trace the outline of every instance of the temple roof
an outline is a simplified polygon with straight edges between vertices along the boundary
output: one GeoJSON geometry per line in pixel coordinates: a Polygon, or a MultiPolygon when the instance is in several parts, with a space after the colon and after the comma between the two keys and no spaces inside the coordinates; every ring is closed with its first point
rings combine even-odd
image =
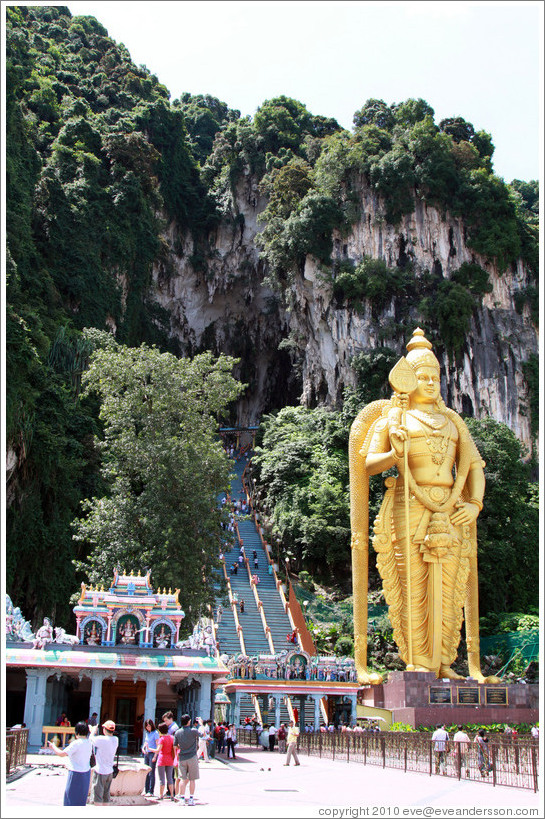
{"type": "Polygon", "coordinates": [[[163,652],[139,650],[118,650],[118,647],[93,649],[88,647],[78,650],[71,646],[56,646],[55,648],[35,649],[29,646],[22,647],[8,644],[4,654],[6,667],[30,667],[60,669],[64,671],[96,668],[116,670],[139,671],[173,672],[226,675],[227,669],[220,659],[206,656],[205,652],[198,652],[203,656],[196,656],[197,652],[186,653],[181,651],[163,652]]]}

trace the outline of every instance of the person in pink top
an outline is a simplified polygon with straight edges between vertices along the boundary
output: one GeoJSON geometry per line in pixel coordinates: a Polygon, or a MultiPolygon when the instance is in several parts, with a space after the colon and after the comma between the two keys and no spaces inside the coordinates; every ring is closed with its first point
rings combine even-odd
{"type": "Polygon", "coordinates": [[[157,744],[157,750],[154,757],[157,761],[157,769],[160,785],[159,789],[160,795],[160,799],[164,799],[165,783],[166,779],[167,789],[171,800],[174,801],[174,786],[173,777],[174,759],[173,736],[168,733],[168,727],[166,723],[162,722],[158,727],[159,737],[157,744]]]}

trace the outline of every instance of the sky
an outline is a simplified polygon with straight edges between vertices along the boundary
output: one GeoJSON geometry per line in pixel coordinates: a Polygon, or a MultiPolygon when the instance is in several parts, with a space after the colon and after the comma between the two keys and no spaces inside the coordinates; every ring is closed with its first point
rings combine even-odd
{"type": "Polygon", "coordinates": [[[445,117],[460,116],[491,134],[495,145],[494,170],[507,181],[542,178],[543,8],[542,2],[462,2],[429,1],[375,2],[360,0],[159,0],[98,0],[98,2],[65,2],[73,15],[93,15],[104,25],[113,40],[124,43],[136,65],[146,65],[170,91],[172,101],[186,91],[195,94],[210,94],[250,117],[265,100],[284,94],[305,104],[312,114],[334,117],[343,126],[351,130],[353,114],[370,98],[382,99],[389,104],[420,96],[434,108],[436,124],[445,117]]]}

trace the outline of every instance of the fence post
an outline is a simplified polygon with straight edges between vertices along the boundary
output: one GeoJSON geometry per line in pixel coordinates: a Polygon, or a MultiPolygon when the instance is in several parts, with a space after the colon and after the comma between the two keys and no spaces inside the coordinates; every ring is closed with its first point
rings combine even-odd
{"type": "Polygon", "coordinates": [[[531,753],[531,759],[532,771],[534,786],[534,792],[537,792],[538,786],[538,774],[537,767],[536,748],[533,744],[530,749],[531,753]]]}
{"type": "Polygon", "coordinates": [[[405,739],[404,752],[404,771],[407,772],[407,760],[408,754],[407,739],[405,739]]]}
{"type": "Polygon", "coordinates": [[[319,735],[319,753],[320,759],[322,756],[322,733],[320,730],[319,735]]]}
{"type": "Polygon", "coordinates": [[[387,767],[386,766],[386,757],[385,746],[386,742],[384,737],[381,737],[381,744],[383,763],[383,768],[387,767]]]}
{"type": "Polygon", "coordinates": [[[428,744],[429,746],[429,775],[432,776],[433,764],[433,752],[432,743],[430,740],[428,744]]]}
{"type": "Polygon", "coordinates": [[[332,757],[333,761],[335,759],[336,741],[336,731],[332,731],[332,741],[333,739],[332,746],[332,757]]]}
{"type": "Polygon", "coordinates": [[[457,742],[455,746],[456,756],[456,760],[458,779],[459,781],[461,778],[461,743],[457,742]]]}
{"type": "Polygon", "coordinates": [[[347,762],[351,761],[350,760],[350,733],[346,733],[345,735],[347,743],[347,762]]]}
{"type": "Polygon", "coordinates": [[[493,786],[496,786],[496,748],[495,744],[492,744],[491,749],[492,764],[493,782],[493,786]]]}
{"type": "Polygon", "coordinates": [[[368,739],[368,735],[366,732],[363,737],[364,753],[364,765],[366,765],[367,759],[367,751],[368,739]]]}

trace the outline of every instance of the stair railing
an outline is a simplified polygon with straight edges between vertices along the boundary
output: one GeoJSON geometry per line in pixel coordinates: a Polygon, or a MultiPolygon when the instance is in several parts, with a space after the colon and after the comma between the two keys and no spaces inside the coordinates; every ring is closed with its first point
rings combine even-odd
{"type": "Polygon", "coordinates": [[[275,654],[274,644],[273,643],[270,628],[267,623],[262,601],[260,600],[256,585],[253,581],[252,578],[248,556],[244,555],[244,560],[247,570],[250,584],[258,610],[260,614],[264,632],[268,642],[271,654],[275,654]]]}
{"type": "Polygon", "coordinates": [[[327,709],[325,703],[325,697],[320,698],[320,708],[324,722],[325,725],[328,726],[328,718],[327,709]]]}
{"type": "Polygon", "coordinates": [[[226,569],[225,562],[223,562],[223,571],[227,584],[228,594],[234,618],[236,628],[239,639],[242,654],[247,655],[243,635],[243,630],[238,618],[237,607],[233,594],[229,577],[228,577],[226,569]]]}
{"type": "Polygon", "coordinates": [[[251,696],[254,707],[254,709],[258,722],[263,726],[263,722],[261,710],[258,698],[255,694],[252,694],[251,696]]]}
{"type": "Polygon", "coordinates": [[[290,719],[291,720],[295,723],[296,723],[295,716],[292,703],[290,697],[286,695],[284,699],[288,712],[290,719]]]}

